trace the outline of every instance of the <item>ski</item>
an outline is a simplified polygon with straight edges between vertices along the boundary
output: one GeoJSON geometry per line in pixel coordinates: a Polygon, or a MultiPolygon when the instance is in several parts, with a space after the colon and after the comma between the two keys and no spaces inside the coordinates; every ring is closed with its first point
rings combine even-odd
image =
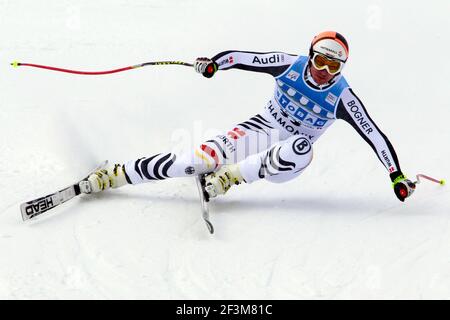
{"type": "Polygon", "coordinates": [[[106,166],[109,161],[104,161],[94,169],[87,174],[85,178],[72,185],[43,197],[38,198],[21,204],[20,208],[22,216],[23,222],[34,218],[66,202],[83,193],[90,193],[90,187],[89,182],[85,181],[89,175],[98,170],[106,166]]]}
{"type": "Polygon", "coordinates": [[[197,184],[202,211],[202,217],[205,222],[209,232],[212,234],[214,233],[214,228],[211,222],[210,223],[209,210],[208,206],[209,198],[208,194],[205,190],[205,175],[198,175],[195,179],[197,184]]]}

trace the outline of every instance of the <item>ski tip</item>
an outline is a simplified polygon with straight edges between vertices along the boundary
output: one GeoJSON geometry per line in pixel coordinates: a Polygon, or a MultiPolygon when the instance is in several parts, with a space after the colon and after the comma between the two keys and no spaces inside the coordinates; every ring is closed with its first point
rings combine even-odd
{"type": "Polygon", "coordinates": [[[205,220],[207,227],[210,233],[210,234],[214,234],[214,228],[211,222],[207,220],[205,220]]]}
{"type": "Polygon", "coordinates": [[[445,180],[440,180],[439,184],[440,182],[440,185],[444,186],[446,184],[445,180]]]}
{"type": "Polygon", "coordinates": [[[28,205],[27,201],[26,203],[22,203],[20,206],[21,215],[22,217],[22,221],[24,222],[29,219],[28,215],[26,213],[26,206],[28,205]]]}
{"type": "Polygon", "coordinates": [[[20,64],[18,61],[12,61],[14,62],[10,63],[11,66],[15,68],[16,68],[21,65],[20,64]]]}

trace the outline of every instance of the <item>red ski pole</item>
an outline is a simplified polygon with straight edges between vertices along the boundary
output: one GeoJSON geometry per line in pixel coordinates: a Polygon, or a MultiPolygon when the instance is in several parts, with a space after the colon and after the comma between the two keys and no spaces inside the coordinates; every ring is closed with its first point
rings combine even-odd
{"type": "Polygon", "coordinates": [[[16,61],[11,63],[12,66],[16,68],[20,66],[25,66],[55,71],[75,74],[84,75],[103,75],[115,73],[140,68],[145,66],[154,65],[179,65],[192,67],[194,65],[192,64],[180,61],[162,61],[148,62],[130,66],[120,68],[116,69],[101,71],[84,71],[76,70],[61,68],[50,66],[36,64],[26,63],[21,63],[16,61]]]}

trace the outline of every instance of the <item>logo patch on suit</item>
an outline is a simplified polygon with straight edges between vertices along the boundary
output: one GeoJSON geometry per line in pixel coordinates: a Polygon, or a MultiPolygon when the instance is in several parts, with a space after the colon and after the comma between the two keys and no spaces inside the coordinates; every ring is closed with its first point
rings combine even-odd
{"type": "Polygon", "coordinates": [[[330,92],[327,96],[325,100],[332,105],[336,105],[335,104],[337,100],[337,96],[336,96],[330,92]]]}
{"type": "Polygon", "coordinates": [[[311,151],[311,145],[308,139],[301,137],[294,141],[292,148],[293,148],[294,153],[300,155],[304,155],[311,151]]]}
{"type": "Polygon", "coordinates": [[[297,72],[293,70],[292,70],[287,74],[287,78],[288,78],[293,81],[295,81],[299,78],[300,74],[297,72]]]}

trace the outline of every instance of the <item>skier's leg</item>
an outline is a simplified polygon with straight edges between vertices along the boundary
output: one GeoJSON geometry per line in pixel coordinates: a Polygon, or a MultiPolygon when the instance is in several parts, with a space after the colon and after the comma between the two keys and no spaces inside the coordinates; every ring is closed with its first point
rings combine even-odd
{"type": "Polygon", "coordinates": [[[271,127],[269,122],[259,115],[256,115],[248,120],[237,125],[225,134],[219,135],[211,139],[206,141],[192,151],[179,155],[172,153],[166,153],[158,154],[148,158],[142,158],[135,161],[131,161],[125,164],[124,168],[132,184],[136,184],[154,180],[161,180],[171,177],[184,177],[217,171],[222,165],[240,162],[250,155],[261,152],[279,141],[279,132],[271,127]]]}
{"type": "Polygon", "coordinates": [[[295,135],[281,142],[262,152],[250,156],[237,164],[224,166],[216,172],[211,174],[206,177],[206,189],[211,197],[215,197],[219,194],[223,194],[234,184],[238,184],[242,182],[252,183],[257,180],[264,179],[277,183],[285,182],[298,176],[310,163],[313,157],[312,146],[310,142],[306,137],[295,135]]]}
{"type": "Polygon", "coordinates": [[[244,179],[247,183],[251,183],[257,180],[264,179],[276,183],[281,183],[291,180],[300,175],[303,170],[311,163],[313,156],[313,152],[311,143],[306,137],[300,136],[293,136],[288,139],[275,145],[269,149],[247,158],[238,165],[240,169],[244,179]]]}
{"type": "Polygon", "coordinates": [[[217,171],[224,164],[237,163],[252,154],[258,153],[279,141],[279,131],[273,128],[268,120],[260,115],[256,115],[248,120],[239,124],[224,135],[219,135],[212,139],[206,141],[193,151],[182,154],[167,152],[127,162],[123,165],[115,165],[101,170],[92,175],[88,179],[91,185],[92,192],[98,192],[110,188],[116,188],[128,184],[137,184],[174,177],[185,177],[217,171]]]}

